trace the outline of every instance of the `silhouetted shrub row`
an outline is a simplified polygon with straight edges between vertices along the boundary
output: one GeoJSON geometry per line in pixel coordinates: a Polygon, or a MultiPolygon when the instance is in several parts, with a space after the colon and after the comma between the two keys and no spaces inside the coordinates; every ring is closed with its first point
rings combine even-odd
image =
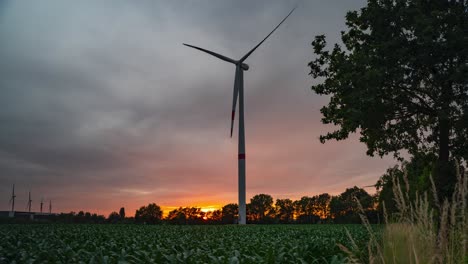
{"type": "MultiPolygon", "coordinates": [[[[253,196],[247,206],[247,223],[256,224],[307,224],[330,223],[360,223],[359,211],[359,202],[371,223],[378,223],[381,218],[376,210],[376,198],[368,194],[364,189],[354,187],[348,189],[340,195],[332,196],[326,193],[310,197],[306,196],[294,201],[290,199],[278,199],[274,202],[273,197],[267,194],[260,194],[253,196]]],[[[34,222],[79,223],[106,224],[165,224],[188,225],[217,224],[237,224],[238,212],[238,205],[233,203],[225,205],[222,209],[205,212],[199,207],[180,207],[171,211],[164,217],[161,207],[154,203],[148,205],[140,207],[135,213],[135,217],[126,217],[125,209],[121,208],[118,213],[113,211],[107,218],[101,215],[81,211],[77,213],[73,212],[38,217],[35,216],[34,222]]],[[[27,219],[3,219],[2,222],[32,222],[27,219]]]]}

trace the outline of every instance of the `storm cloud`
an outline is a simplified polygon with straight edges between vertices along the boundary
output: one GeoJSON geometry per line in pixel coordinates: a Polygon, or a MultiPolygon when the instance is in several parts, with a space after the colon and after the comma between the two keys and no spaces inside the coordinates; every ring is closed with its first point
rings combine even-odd
{"type": "MultiPolygon", "coordinates": [[[[182,45],[188,43],[203,47],[233,58],[239,58],[255,45],[296,5],[296,1],[204,1],[2,1],[0,8],[0,187],[0,209],[7,209],[12,184],[16,184],[19,210],[26,204],[28,190],[32,191],[35,210],[40,199],[53,200],[56,211],[89,210],[106,214],[124,205],[131,214],[139,206],[154,202],[166,207],[173,206],[220,204],[237,201],[237,132],[231,140],[229,132],[234,66],[182,45]]],[[[291,17],[246,61],[251,69],[245,73],[247,166],[247,199],[258,193],[268,193],[277,198],[292,198],[324,192],[337,193],[351,186],[373,184],[394,160],[365,157],[365,147],[353,136],[348,141],[319,144],[318,135],[334,128],[320,124],[320,109],[328,99],[315,95],[309,88],[315,81],[308,73],[307,63],[314,58],[311,42],[316,34],[325,34],[330,43],[338,42],[346,11],[361,8],[365,1],[301,1],[291,17]]]]}

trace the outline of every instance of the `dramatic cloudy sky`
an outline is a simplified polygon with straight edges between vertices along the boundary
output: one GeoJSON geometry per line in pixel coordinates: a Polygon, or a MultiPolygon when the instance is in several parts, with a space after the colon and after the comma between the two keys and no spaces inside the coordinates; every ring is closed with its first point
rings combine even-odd
{"type": "MultiPolygon", "coordinates": [[[[237,132],[231,140],[229,132],[234,66],[182,45],[186,42],[213,50],[233,58],[239,58],[261,40],[295,5],[297,1],[199,1],[0,1],[0,210],[7,210],[12,184],[16,184],[18,210],[25,210],[28,190],[33,192],[33,209],[38,210],[39,199],[52,200],[56,211],[85,210],[107,214],[124,206],[131,215],[138,206],[155,202],[167,209],[176,206],[215,206],[237,201],[237,132]]],[[[339,32],[344,29],[345,11],[362,7],[365,1],[334,0],[324,1],[299,1],[298,8],[273,36],[246,61],[252,67],[245,74],[245,92],[247,163],[247,199],[258,193],[269,193],[275,198],[295,198],[326,192],[337,194],[347,187],[373,184],[388,167],[394,164],[394,160],[366,157],[364,147],[355,136],[346,141],[320,144],[319,135],[334,128],[320,124],[320,108],[328,99],[317,95],[309,87],[315,82],[309,74],[307,63],[314,58],[310,44],[316,34],[325,34],[331,44],[339,40],[339,32]]]]}

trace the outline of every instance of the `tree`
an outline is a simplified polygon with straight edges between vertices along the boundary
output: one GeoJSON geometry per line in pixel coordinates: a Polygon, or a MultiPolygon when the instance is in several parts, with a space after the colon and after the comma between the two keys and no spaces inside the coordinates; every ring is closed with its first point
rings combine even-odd
{"type": "Polygon", "coordinates": [[[342,193],[338,196],[333,197],[330,202],[330,212],[336,223],[360,223],[359,213],[363,213],[359,208],[358,201],[365,213],[368,213],[369,211],[373,211],[373,197],[367,193],[364,189],[355,186],[351,188],[348,188],[342,193]]]}
{"type": "Polygon", "coordinates": [[[137,222],[151,224],[155,224],[160,222],[162,218],[163,212],[160,207],[156,204],[155,203],[151,203],[147,206],[143,206],[136,210],[135,217],[135,221],[137,222]]]}
{"type": "Polygon", "coordinates": [[[328,193],[324,193],[317,196],[314,196],[314,214],[318,216],[322,219],[326,219],[329,218],[330,210],[329,206],[331,198],[331,197],[328,193]]]}
{"type": "Polygon", "coordinates": [[[208,224],[220,224],[222,221],[222,211],[220,210],[216,210],[212,211],[207,211],[204,216],[203,221],[203,223],[208,224]]]}
{"type": "Polygon", "coordinates": [[[121,208],[120,209],[119,214],[121,219],[124,220],[125,218],[125,208],[123,207],[121,208]]]}
{"type": "Polygon", "coordinates": [[[273,218],[274,216],[273,197],[267,194],[258,194],[253,197],[250,202],[251,216],[254,221],[261,223],[265,223],[263,222],[268,221],[271,220],[266,218],[273,218]]]}
{"type": "Polygon", "coordinates": [[[187,224],[187,216],[186,216],[184,208],[180,207],[177,209],[173,209],[175,210],[170,211],[166,219],[172,224],[179,224],[177,225],[187,224]]]}
{"type": "Polygon", "coordinates": [[[187,222],[189,224],[199,224],[203,223],[203,218],[205,214],[205,213],[201,211],[201,208],[191,207],[187,207],[183,210],[186,216],[187,222]]]}
{"type": "Polygon", "coordinates": [[[79,223],[85,223],[85,215],[84,211],[79,211],[78,214],[77,213],[74,217],[74,222],[79,223]]]}
{"type": "Polygon", "coordinates": [[[233,224],[237,222],[238,216],[238,205],[236,204],[230,203],[232,204],[228,204],[222,207],[222,223],[227,224],[233,224]]]}
{"type": "Polygon", "coordinates": [[[364,189],[355,186],[351,188],[347,188],[341,195],[340,193],[339,199],[343,201],[345,205],[345,210],[354,212],[356,213],[360,211],[358,204],[358,201],[362,208],[363,209],[371,209],[373,206],[373,200],[372,196],[367,193],[364,189]]]}
{"type": "MultiPolygon", "coordinates": [[[[412,200],[416,199],[417,193],[421,194],[425,191],[431,188],[430,178],[433,165],[436,161],[437,157],[432,154],[427,155],[423,154],[414,155],[409,162],[404,161],[401,165],[401,169],[398,165],[388,169],[386,173],[380,177],[375,186],[376,186],[378,197],[378,211],[383,214],[383,204],[385,204],[385,209],[388,214],[398,212],[395,201],[394,190],[394,182],[398,182],[403,193],[407,194],[409,199],[412,200]]],[[[430,196],[428,200],[430,203],[434,201],[433,192],[429,192],[426,194],[430,196]]]]}
{"type": "Polygon", "coordinates": [[[118,223],[120,220],[121,219],[120,216],[117,212],[113,211],[114,212],[110,213],[107,219],[108,222],[111,223],[118,223]]]}
{"type": "Polygon", "coordinates": [[[341,199],[339,199],[339,196],[333,196],[330,202],[330,213],[332,218],[335,219],[336,219],[346,214],[346,207],[341,199]]]}
{"type": "Polygon", "coordinates": [[[394,194],[394,182],[399,181],[401,187],[405,186],[403,178],[403,172],[397,164],[395,166],[387,169],[386,173],[381,176],[377,182],[375,186],[378,194],[378,205],[377,209],[381,214],[385,213],[392,214],[398,212],[394,194]]]}
{"type": "Polygon", "coordinates": [[[210,212],[209,216],[207,215],[208,220],[212,223],[221,223],[222,219],[222,211],[220,210],[215,210],[211,212],[210,212]]]}
{"type": "Polygon", "coordinates": [[[294,210],[295,210],[293,201],[289,199],[277,199],[275,204],[276,210],[276,216],[281,223],[289,223],[293,221],[294,219],[294,210]]]}
{"type": "Polygon", "coordinates": [[[105,217],[102,215],[98,215],[95,213],[94,212],[91,216],[91,222],[94,223],[98,223],[100,224],[105,222],[105,217]]]}
{"type": "Polygon", "coordinates": [[[294,202],[296,212],[297,216],[297,221],[300,223],[314,223],[318,221],[319,220],[319,216],[315,215],[314,210],[315,212],[315,198],[306,196],[302,196],[301,199],[294,202]]]}
{"type": "Polygon", "coordinates": [[[330,102],[321,109],[323,124],[335,124],[340,128],[319,137],[322,143],[330,139],[342,140],[347,138],[350,133],[360,132],[360,141],[367,145],[367,154],[372,156],[376,154],[382,156],[392,153],[396,157],[401,159],[400,151],[405,150],[413,155],[417,153],[435,153],[438,159],[434,172],[436,182],[442,197],[448,197],[455,181],[451,157],[468,159],[468,77],[468,40],[466,32],[468,22],[467,1],[434,1],[412,0],[391,1],[381,0],[368,0],[367,6],[358,11],[348,12],[346,16],[347,31],[341,33],[344,47],[337,45],[330,51],[325,50],[326,41],[324,36],[316,36],[312,44],[318,57],[309,64],[312,76],[325,81],[311,87],[319,95],[330,95],[330,102]]]}

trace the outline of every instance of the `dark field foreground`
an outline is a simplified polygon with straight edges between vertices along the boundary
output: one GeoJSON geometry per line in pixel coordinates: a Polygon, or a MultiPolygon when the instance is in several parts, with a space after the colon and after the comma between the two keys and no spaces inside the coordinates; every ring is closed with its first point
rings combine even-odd
{"type": "Polygon", "coordinates": [[[345,254],[338,248],[337,243],[350,247],[350,240],[346,234],[347,228],[360,248],[364,248],[368,240],[368,235],[364,226],[358,225],[263,225],[241,226],[159,226],[129,225],[62,225],[56,224],[10,225],[0,225],[0,263],[143,263],[346,263],[345,254]]]}

